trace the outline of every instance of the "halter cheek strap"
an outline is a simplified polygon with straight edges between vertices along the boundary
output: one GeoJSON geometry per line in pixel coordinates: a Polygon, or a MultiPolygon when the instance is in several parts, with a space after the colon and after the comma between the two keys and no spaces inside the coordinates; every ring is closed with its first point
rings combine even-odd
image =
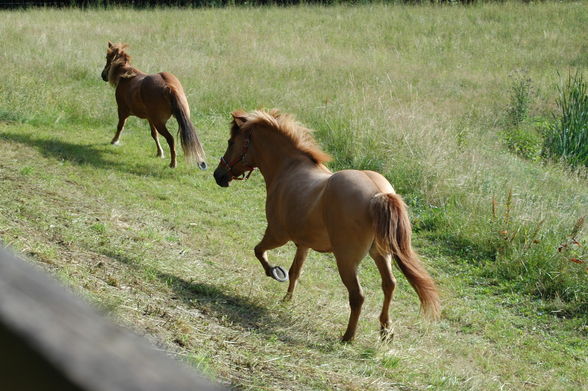
{"type": "Polygon", "coordinates": [[[251,175],[253,171],[256,167],[254,166],[246,165],[248,172],[246,175],[244,171],[240,176],[235,176],[232,171],[233,167],[240,162],[243,161],[248,151],[249,146],[250,142],[250,137],[248,137],[244,143],[242,152],[241,156],[237,158],[233,161],[231,163],[227,163],[223,156],[219,161],[226,167],[228,172],[231,176],[233,180],[247,180],[251,175]]]}

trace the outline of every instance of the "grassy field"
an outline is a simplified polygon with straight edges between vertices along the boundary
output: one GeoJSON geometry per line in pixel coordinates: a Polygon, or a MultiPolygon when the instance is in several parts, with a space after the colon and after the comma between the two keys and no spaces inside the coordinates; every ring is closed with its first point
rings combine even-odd
{"type": "MultiPolygon", "coordinates": [[[[522,77],[531,79],[528,122],[549,121],[555,110],[556,87],[570,70],[586,71],[588,60],[585,27],[588,23],[588,2],[545,3],[537,4],[495,4],[467,7],[404,6],[316,7],[173,10],[35,10],[0,13],[0,147],[0,241],[29,257],[116,319],[213,378],[242,390],[588,390],[588,268],[569,259],[586,259],[587,234],[577,221],[588,212],[588,185],[586,169],[570,170],[561,164],[524,159],[510,152],[505,142],[513,84],[522,77]],[[265,228],[263,183],[259,173],[225,190],[217,187],[210,171],[187,167],[181,159],[176,170],[167,168],[167,159],[158,159],[146,122],[130,118],[120,146],[109,145],[117,123],[113,89],[100,79],[107,40],[129,42],[134,65],[145,72],[171,71],[182,81],[211,167],[225,150],[230,110],[279,107],[315,130],[318,141],[336,158],[330,168],[371,168],[384,173],[411,207],[417,248],[442,291],[443,318],[433,325],[419,319],[417,297],[402,276],[391,311],[396,335],[393,343],[379,343],[377,318],[382,300],[379,276],[372,260],[365,260],[360,271],[367,297],[356,341],[348,346],[338,343],[348,317],[347,295],[331,255],[311,253],[292,303],[280,303],[287,286],[266,278],[252,251],[265,228]],[[585,247],[570,244],[573,238],[585,247]]],[[[276,264],[289,267],[295,248],[290,245],[269,253],[276,264]]]]}

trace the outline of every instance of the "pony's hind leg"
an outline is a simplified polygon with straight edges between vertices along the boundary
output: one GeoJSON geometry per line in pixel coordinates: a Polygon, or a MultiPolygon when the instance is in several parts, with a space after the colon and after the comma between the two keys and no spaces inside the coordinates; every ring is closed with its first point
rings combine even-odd
{"type": "Polygon", "coordinates": [[[150,121],[149,123],[151,131],[151,135],[154,140],[156,144],[157,150],[156,156],[162,158],[164,158],[164,152],[161,146],[159,141],[157,129],[155,127],[150,121]]]}
{"type": "Polygon", "coordinates": [[[175,146],[175,142],[173,137],[166,127],[164,123],[160,121],[154,123],[156,129],[166,140],[170,149],[171,160],[169,167],[174,168],[177,166],[175,146]]]}
{"type": "Polygon", "coordinates": [[[289,270],[289,284],[287,292],[283,300],[285,301],[289,301],[292,299],[292,295],[297,283],[298,277],[299,279],[301,269],[307,257],[310,248],[298,246],[297,247],[296,253],[292,264],[289,270]]]}
{"type": "Polygon", "coordinates": [[[335,256],[338,270],[341,279],[348,291],[348,295],[350,308],[350,315],[348,325],[344,334],[341,338],[342,342],[349,342],[354,339],[359,318],[364,300],[364,294],[358,278],[357,271],[358,266],[367,253],[369,247],[363,245],[363,238],[356,237],[357,241],[344,240],[345,236],[340,236],[336,237],[332,236],[335,240],[333,242],[333,252],[335,256]]]}
{"type": "Polygon", "coordinates": [[[375,245],[370,250],[369,254],[375,262],[381,276],[382,282],[381,284],[384,295],[384,299],[381,313],[379,318],[381,327],[380,332],[382,340],[388,340],[393,337],[393,333],[390,327],[389,310],[390,305],[396,284],[396,280],[392,272],[391,258],[391,254],[382,255],[377,249],[375,245]]]}
{"type": "Polygon", "coordinates": [[[347,328],[341,339],[342,342],[349,342],[354,339],[359,318],[364,300],[364,295],[357,274],[357,265],[359,262],[355,260],[336,255],[338,269],[341,278],[349,293],[350,315],[347,328]]]}

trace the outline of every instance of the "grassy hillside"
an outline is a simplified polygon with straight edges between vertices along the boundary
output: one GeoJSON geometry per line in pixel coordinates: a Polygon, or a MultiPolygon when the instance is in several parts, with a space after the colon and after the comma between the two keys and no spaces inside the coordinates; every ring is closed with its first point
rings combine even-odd
{"type": "MultiPolygon", "coordinates": [[[[167,10],[35,10],[0,13],[0,63],[3,76],[0,85],[0,239],[48,269],[82,295],[101,306],[118,321],[151,338],[164,350],[237,389],[464,390],[540,389],[545,390],[585,389],[588,376],[588,269],[570,259],[586,260],[586,231],[578,220],[588,213],[588,184],[585,170],[571,171],[561,164],[524,159],[510,151],[504,137],[512,110],[512,89],[522,77],[530,80],[527,126],[550,121],[560,80],[571,70],[585,71],[588,64],[585,30],[588,20],[588,4],[573,3],[509,4],[466,7],[390,6],[167,10]],[[203,172],[179,162],[177,170],[167,168],[167,160],[157,159],[146,122],[129,119],[120,147],[108,145],[117,124],[113,89],[100,79],[107,40],[129,42],[135,66],[146,72],[171,71],[182,81],[211,166],[225,149],[230,111],[237,108],[280,107],[317,131],[317,139],[335,158],[330,168],[370,168],[384,173],[409,203],[416,233],[415,244],[443,293],[443,320],[432,325],[420,321],[416,296],[402,276],[391,311],[396,333],[393,343],[379,343],[377,318],[382,300],[379,276],[371,260],[364,260],[360,274],[367,296],[355,344],[338,344],[348,316],[347,296],[330,255],[311,253],[292,304],[279,302],[287,287],[265,277],[252,251],[264,231],[264,190],[260,174],[223,190],[214,183],[211,170],[203,172]]],[[[292,245],[269,252],[276,264],[289,266],[294,253],[292,245]]]]}

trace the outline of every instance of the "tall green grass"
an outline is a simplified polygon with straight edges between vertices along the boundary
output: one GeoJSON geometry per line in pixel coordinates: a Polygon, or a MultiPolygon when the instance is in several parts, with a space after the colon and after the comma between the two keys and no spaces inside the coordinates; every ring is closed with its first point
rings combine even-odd
{"type": "Polygon", "coordinates": [[[588,93],[587,84],[580,72],[574,74],[570,74],[565,84],[559,88],[559,96],[556,102],[559,110],[554,124],[550,127],[545,140],[545,153],[553,157],[561,158],[567,163],[573,166],[582,165],[588,167],[588,93]]]}

